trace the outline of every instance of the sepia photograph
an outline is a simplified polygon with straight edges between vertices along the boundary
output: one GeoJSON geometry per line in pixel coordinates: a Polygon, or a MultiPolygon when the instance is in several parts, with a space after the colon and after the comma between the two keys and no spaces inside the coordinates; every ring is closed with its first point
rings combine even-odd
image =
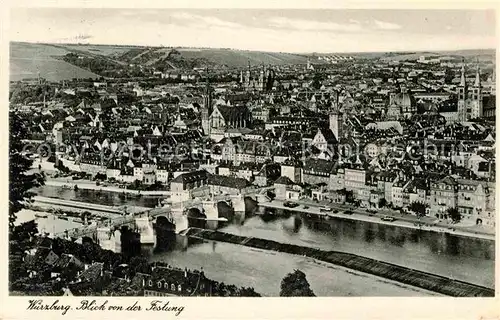
{"type": "Polygon", "coordinates": [[[8,36],[8,123],[9,211],[8,225],[8,295],[38,297],[22,308],[29,310],[63,310],[68,306],[43,297],[156,297],[149,307],[179,314],[184,308],[160,302],[169,297],[495,297],[496,161],[496,11],[487,9],[251,9],[15,7],[9,9],[8,36]]]}

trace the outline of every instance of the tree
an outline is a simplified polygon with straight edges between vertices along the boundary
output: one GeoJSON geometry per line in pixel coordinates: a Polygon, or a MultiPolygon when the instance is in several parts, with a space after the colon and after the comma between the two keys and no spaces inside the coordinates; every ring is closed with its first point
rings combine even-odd
{"type": "Polygon", "coordinates": [[[55,163],[56,163],[55,168],[62,172],[63,173],[70,173],[70,169],[66,166],[63,164],[61,160],[57,159],[55,163]]]}
{"type": "Polygon", "coordinates": [[[412,202],[409,209],[414,212],[419,218],[425,216],[426,214],[426,210],[427,206],[425,203],[419,202],[412,202]]]}
{"type": "Polygon", "coordinates": [[[28,132],[26,124],[18,115],[11,113],[9,115],[9,203],[9,230],[13,232],[14,223],[16,219],[16,213],[25,207],[27,202],[35,195],[31,190],[32,188],[44,185],[44,176],[38,173],[32,173],[28,174],[33,162],[32,160],[22,155],[23,145],[21,141],[27,137],[28,132]]]}
{"type": "Polygon", "coordinates": [[[306,278],[306,276],[302,271],[298,270],[294,270],[294,272],[288,274],[282,279],[281,283],[280,296],[285,297],[301,297],[306,296],[311,297],[316,296],[311,289],[309,284],[306,278]]]}
{"type": "Polygon", "coordinates": [[[346,190],[345,188],[340,190],[339,189],[339,193],[344,194],[346,198],[346,202],[351,204],[355,203],[355,199],[354,194],[352,190],[346,190]]]}
{"type": "Polygon", "coordinates": [[[138,179],[137,179],[130,185],[130,189],[132,189],[137,190],[142,188],[142,181],[138,179]]]}
{"type": "Polygon", "coordinates": [[[456,223],[460,222],[462,217],[457,208],[453,207],[454,208],[448,208],[446,211],[449,218],[455,223],[456,223]]]}
{"type": "Polygon", "coordinates": [[[387,202],[385,198],[381,198],[379,201],[378,206],[379,204],[379,208],[385,207],[387,204],[387,202]]]}
{"type": "Polygon", "coordinates": [[[267,197],[269,197],[271,201],[275,199],[276,198],[276,194],[273,191],[269,190],[266,193],[267,197]]]}
{"type": "Polygon", "coordinates": [[[106,174],[102,173],[100,173],[100,172],[96,174],[94,178],[94,180],[101,180],[103,181],[107,179],[107,178],[106,174]]]}
{"type": "Polygon", "coordinates": [[[317,90],[321,88],[322,84],[323,83],[321,83],[323,79],[322,80],[322,75],[318,73],[315,73],[312,83],[312,87],[317,90]]]}

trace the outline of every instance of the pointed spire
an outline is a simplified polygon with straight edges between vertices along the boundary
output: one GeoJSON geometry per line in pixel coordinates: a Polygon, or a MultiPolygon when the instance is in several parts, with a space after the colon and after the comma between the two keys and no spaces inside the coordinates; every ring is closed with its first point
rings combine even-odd
{"type": "Polygon", "coordinates": [[[474,84],[475,87],[480,87],[481,85],[480,76],[480,72],[479,63],[477,60],[476,71],[476,76],[474,84]]]}
{"type": "Polygon", "coordinates": [[[466,83],[465,76],[465,62],[463,59],[462,63],[461,74],[460,86],[465,87],[466,83]]]}

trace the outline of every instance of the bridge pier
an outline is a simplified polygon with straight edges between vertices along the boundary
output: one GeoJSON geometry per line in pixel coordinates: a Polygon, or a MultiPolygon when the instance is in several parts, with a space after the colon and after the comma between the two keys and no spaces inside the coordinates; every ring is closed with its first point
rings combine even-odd
{"type": "Polygon", "coordinates": [[[244,196],[240,194],[236,195],[231,195],[230,198],[234,212],[245,212],[246,210],[246,206],[244,196]]]}
{"type": "Polygon", "coordinates": [[[178,234],[183,231],[189,228],[187,212],[185,212],[183,207],[177,208],[173,208],[172,206],[171,213],[173,222],[175,225],[175,233],[178,234]]]}
{"type": "Polygon", "coordinates": [[[155,244],[156,242],[156,238],[152,222],[149,220],[149,216],[145,216],[147,217],[137,217],[136,216],[135,221],[139,235],[140,233],[140,238],[141,244],[155,244]]]}
{"type": "Polygon", "coordinates": [[[97,242],[103,249],[108,250],[119,253],[121,252],[121,234],[119,230],[112,231],[110,227],[97,227],[97,242]]]}
{"type": "Polygon", "coordinates": [[[203,211],[205,215],[207,220],[218,220],[219,218],[219,213],[218,211],[217,202],[213,201],[203,201],[202,204],[203,211]]]}
{"type": "Polygon", "coordinates": [[[203,211],[206,217],[206,228],[211,229],[217,229],[219,220],[219,212],[217,202],[213,201],[203,201],[202,204],[203,211]]]}

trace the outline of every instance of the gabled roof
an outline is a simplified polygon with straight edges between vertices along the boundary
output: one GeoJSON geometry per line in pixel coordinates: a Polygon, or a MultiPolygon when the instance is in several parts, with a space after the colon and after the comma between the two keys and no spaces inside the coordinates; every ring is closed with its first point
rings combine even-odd
{"type": "Polygon", "coordinates": [[[102,270],[103,272],[103,267],[104,263],[100,262],[95,262],[80,274],[80,279],[83,281],[95,282],[101,275],[102,270]]]}
{"type": "Polygon", "coordinates": [[[274,183],[276,184],[289,185],[294,185],[295,183],[291,181],[288,177],[284,176],[279,177],[274,183]]]}
{"type": "Polygon", "coordinates": [[[208,184],[221,186],[239,189],[243,189],[246,187],[251,186],[251,184],[248,180],[241,178],[227,176],[210,174],[208,180],[208,184]]]}
{"type": "Polygon", "coordinates": [[[307,171],[312,171],[320,173],[333,173],[334,171],[335,166],[335,162],[321,159],[307,159],[304,163],[304,170],[307,171]]]}
{"type": "Polygon", "coordinates": [[[58,261],[57,262],[54,267],[56,267],[62,269],[68,268],[70,265],[81,266],[82,264],[82,262],[74,256],[71,254],[62,254],[58,261]]]}
{"type": "Polygon", "coordinates": [[[448,176],[445,177],[440,180],[436,182],[439,183],[450,185],[456,185],[457,183],[452,177],[448,176]]]}
{"type": "Polygon", "coordinates": [[[319,130],[318,128],[318,133],[322,133],[321,134],[328,143],[336,143],[337,141],[337,140],[334,134],[331,129],[320,128],[319,130]]]}
{"type": "Polygon", "coordinates": [[[198,170],[200,171],[195,171],[181,174],[172,180],[171,182],[176,183],[183,183],[183,184],[206,179],[208,178],[208,172],[204,170],[198,170]]]}
{"type": "Polygon", "coordinates": [[[223,117],[226,121],[237,121],[243,118],[247,118],[247,117],[250,113],[247,107],[241,106],[233,106],[235,107],[227,106],[222,106],[220,105],[216,107],[220,112],[223,117]]]}

